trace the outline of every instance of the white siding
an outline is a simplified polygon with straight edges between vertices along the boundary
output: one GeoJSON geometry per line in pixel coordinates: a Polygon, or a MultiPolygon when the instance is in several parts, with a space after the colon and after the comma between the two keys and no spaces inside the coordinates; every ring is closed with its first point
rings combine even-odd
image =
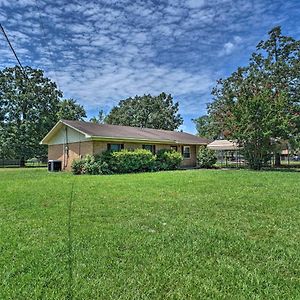
{"type": "Polygon", "coordinates": [[[70,143],[87,141],[88,140],[84,135],[73,129],[69,127],[63,126],[59,131],[48,143],[49,145],[62,144],[70,143]],[[66,133],[66,129],[67,127],[67,131],[66,133]]]}

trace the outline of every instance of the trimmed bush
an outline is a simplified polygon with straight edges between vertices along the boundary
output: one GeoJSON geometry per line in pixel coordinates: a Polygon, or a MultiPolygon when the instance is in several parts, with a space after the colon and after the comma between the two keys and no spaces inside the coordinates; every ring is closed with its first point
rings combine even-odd
{"type": "Polygon", "coordinates": [[[180,165],[182,161],[182,155],[178,152],[174,150],[162,149],[158,151],[156,155],[156,169],[159,170],[173,170],[177,169],[180,165]]]}
{"type": "Polygon", "coordinates": [[[197,160],[199,167],[204,168],[210,168],[217,162],[217,158],[214,151],[207,148],[208,147],[202,146],[199,150],[197,154],[197,160]]]}
{"type": "Polygon", "coordinates": [[[94,156],[90,155],[86,155],[83,159],[78,160],[74,160],[72,164],[72,170],[73,174],[77,175],[82,174],[96,175],[103,174],[110,174],[112,173],[109,168],[107,163],[102,161],[98,159],[96,160],[94,156]]]}
{"type": "Polygon", "coordinates": [[[105,151],[100,154],[95,156],[87,155],[82,159],[73,161],[72,166],[72,170],[73,174],[89,174],[93,175],[102,174],[127,173],[145,172],[163,170],[173,170],[178,168],[182,160],[181,154],[173,150],[162,150],[158,151],[157,155],[153,155],[151,151],[144,149],[137,149],[132,151],[128,150],[114,151],[105,151]]]}
{"type": "Polygon", "coordinates": [[[109,150],[107,150],[95,155],[95,160],[99,160],[103,162],[106,162],[109,166],[112,158],[113,151],[109,150]]]}
{"type": "Polygon", "coordinates": [[[84,160],[73,160],[71,167],[72,169],[72,173],[75,175],[79,175],[83,173],[84,165],[84,160]]]}
{"type": "Polygon", "coordinates": [[[112,171],[118,173],[129,173],[140,172],[153,171],[155,164],[155,157],[149,150],[141,149],[137,149],[133,151],[126,150],[122,150],[117,152],[112,152],[110,155],[106,154],[107,158],[109,161],[109,165],[112,171]]]}

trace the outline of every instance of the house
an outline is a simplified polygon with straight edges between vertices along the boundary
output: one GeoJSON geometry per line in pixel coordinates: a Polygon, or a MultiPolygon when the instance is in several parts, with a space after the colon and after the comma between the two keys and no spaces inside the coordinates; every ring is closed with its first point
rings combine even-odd
{"type": "Polygon", "coordinates": [[[111,150],[118,151],[122,149],[131,149],[142,148],[150,150],[154,153],[161,149],[173,149],[178,152],[182,153],[183,159],[182,166],[192,167],[196,165],[196,156],[199,146],[206,145],[210,142],[208,139],[202,138],[188,133],[172,131],[124,126],[103,124],[97,124],[88,122],[80,121],[60,120],[50,131],[40,143],[48,146],[48,160],[58,160],[62,161],[62,169],[70,171],[72,162],[75,159],[81,158],[88,154],[94,155],[102,152],[106,150],[111,150]]]}

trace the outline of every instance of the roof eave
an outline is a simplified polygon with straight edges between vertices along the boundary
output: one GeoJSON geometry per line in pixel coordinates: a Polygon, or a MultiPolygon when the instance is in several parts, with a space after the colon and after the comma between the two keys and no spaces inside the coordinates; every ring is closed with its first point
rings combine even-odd
{"type": "Polygon", "coordinates": [[[134,142],[139,143],[146,142],[144,143],[163,144],[168,144],[172,145],[176,144],[187,145],[207,145],[207,143],[203,142],[190,142],[171,140],[166,140],[146,139],[141,138],[125,137],[119,137],[101,136],[90,136],[91,140],[100,141],[109,141],[128,142],[134,142]]]}
{"type": "Polygon", "coordinates": [[[55,133],[57,129],[62,123],[62,122],[60,119],[54,126],[46,135],[40,142],[39,144],[43,145],[47,145],[47,143],[48,145],[47,140],[50,140],[48,139],[52,137],[51,136],[55,133]]]}
{"type": "Polygon", "coordinates": [[[167,140],[163,140],[145,139],[141,138],[125,137],[119,137],[101,136],[91,136],[91,140],[100,141],[112,141],[129,142],[133,142],[139,143],[144,142],[148,143],[165,144],[173,144],[177,142],[175,141],[167,140]]]}
{"type": "Polygon", "coordinates": [[[40,142],[39,144],[44,145],[48,145],[48,142],[51,138],[60,128],[63,125],[67,126],[78,132],[82,134],[87,138],[91,138],[91,136],[84,132],[80,130],[75,127],[70,125],[62,120],[59,120],[54,126],[40,142]]]}

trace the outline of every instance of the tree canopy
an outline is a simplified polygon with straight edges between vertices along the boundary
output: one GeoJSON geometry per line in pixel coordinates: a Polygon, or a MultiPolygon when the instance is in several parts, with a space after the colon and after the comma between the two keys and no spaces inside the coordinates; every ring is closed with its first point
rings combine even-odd
{"type": "Polygon", "coordinates": [[[42,157],[46,156],[46,147],[38,144],[41,140],[55,124],[61,118],[65,118],[80,119],[85,116],[85,112],[82,106],[80,106],[73,100],[62,100],[62,92],[57,88],[56,84],[49,79],[45,77],[42,70],[25,67],[25,75],[19,66],[11,68],[6,68],[0,72],[0,156],[4,158],[18,158],[23,160],[34,157],[42,157]]]}
{"type": "Polygon", "coordinates": [[[112,108],[111,112],[107,116],[105,120],[107,124],[121,125],[150,128],[170,130],[176,130],[184,122],[179,112],[179,106],[178,102],[174,103],[171,95],[163,92],[157,96],[151,96],[150,94],[141,96],[137,96],[120,101],[118,105],[112,108]]]}
{"type": "Polygon", "coordinates": [[[211,125],[210,118],[208,115],[204,115],[197,118],[193,119],[192,120],[196,126],[196,128],[197,132],[200,137],[204,137],[210,139],[215,139],[219,136],[218,135],[212,127],[211,125]]]}
{"type": "Polygon", "coordinates": [[[281,27],[275,27],[270,31],[268,40],[259,42],[256,51],[252,55],[248,66],[240,68],[226,79],[220,79],[212,92],[214,98],[212,103],[208,106],[208,118],[206,122],[216,135],[236,140],[244,146],[244,153],[252,169],[260,169],[271,153],[276,151],[278,144],[284,140],[295,140],[299,137],[300,113],[300,42],[281,34],[281,27]]]}
{"type": "Polygon", "coordinates": [[[98,115],[91,118],[90,117],[90,122],[97,124],[103,124],[105,121],[105,114],[103,110],[101,110],[103,109],[99,110],[98,115]]]}
{"type": "Polygon", "coordinates": [[[86,113],[84,107],[81,105],[77,104],[75,100],[71,99],[64,99],[59,102],[59,109],[57,113],[57,117],[58,119],[75,120],[82,120],[86,117],[86,113]]]}

